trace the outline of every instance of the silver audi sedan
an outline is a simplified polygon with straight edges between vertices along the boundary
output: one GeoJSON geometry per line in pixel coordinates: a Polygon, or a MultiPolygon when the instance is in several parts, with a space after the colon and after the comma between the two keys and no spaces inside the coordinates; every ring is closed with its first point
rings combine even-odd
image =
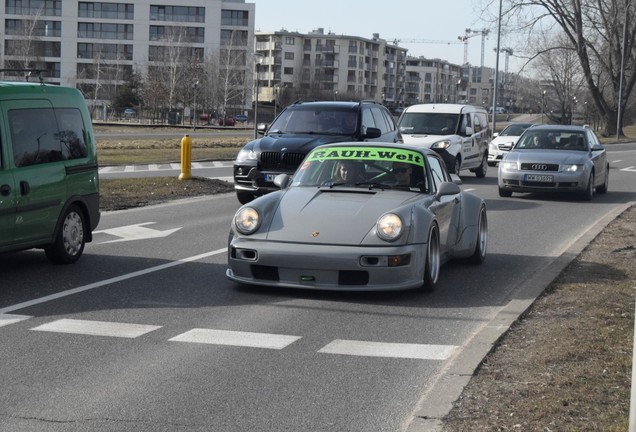
{"type": "Polygon", "coordinates": [[[595,193],[607,193],[609,181],[609,166],[605,149],[592,129],[586,126],[543,125],[530,127],[523,133],[513,148],[504,158],[499,165],[498,174],[498,188],[500,197],[511,197],[513,192],[561,192],[578,194],[583,200],[592,200],[595,193]]]}

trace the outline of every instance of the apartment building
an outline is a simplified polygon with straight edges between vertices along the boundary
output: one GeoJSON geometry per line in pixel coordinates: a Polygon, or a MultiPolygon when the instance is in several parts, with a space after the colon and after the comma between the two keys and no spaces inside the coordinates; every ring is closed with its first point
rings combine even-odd
{"type": "Polygon", "coordinates": [[[257,65],[257,76],[260,101],[273,101],[286,91],[298,98],[332,97],[336,99],[371,99],[392,106],[404,105],[404,87],[406,67],[406,49],[391,44],[374,34],[371,39],[355,36],[337,35],[320,28],[305,34],[283,30],[272,32],[256,32],[255,52],[260,61],[257,65]]]}
{"type": "MultiPolygon", "coordinates": [[[[86,94],[96,94],[98,88],[116,85],[132,69],[144,76],[152,65],[167,60],[182,62],[193,58],[201,60],[208,55],[216,55],[229,45],[234,52],[243,51],[243,64],[238,66],[246,76],[251,77],[252,69],[251,54],[253,50],[255,4],[239,0],[133,0],[86,1],[68,0],[3,0],[0,4],[0,36],[2,43],[0,65],[4,68],[34,68],[43,70],[47,82],[82,88],[86,94]]],[[[10,78],[12,73],[5,73],[1,78],[10,78]]],[[[105,97],[111,93],[104,91],[105,97]]]]}

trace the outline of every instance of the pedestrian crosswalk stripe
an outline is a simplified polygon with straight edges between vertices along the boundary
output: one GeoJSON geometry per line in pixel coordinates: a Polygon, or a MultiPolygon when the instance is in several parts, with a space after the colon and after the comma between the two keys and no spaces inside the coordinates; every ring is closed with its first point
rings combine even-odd
{"type": "Polygon", "coordinates": [[[30,329],[36,331],[40,331],[77,334],[114,337],[127,338],[135,338],[160,328],[162,326],[110,322],[67,319],[61,319],[30,329]]]}
{"type": "Polygon", "coordinates": [[[302,337],[298,336],[283,335],[263,333],[259,333],[206,329],[196,328],[184,333],[169,339],[171,341],[197,343],[206,344],[225,345],[258,348],[279,349],[283,349],[302,337]]]}
{"type": "Polygon", "coordinates": [[[25,315],[9,314],[0,314],[0,327],[1,327],[13,324],[28,319],[33,317],[25,315]]]}
{"type": "Polygon", "coordinates": [[[337,354],[357,356],[386,357],[431,360],[445,360],[451,356],[458,347],[450,345],[411,344],[407,343],[388,343],[350,340],[335,340],[319,350],[320,353],[337,354]]]}

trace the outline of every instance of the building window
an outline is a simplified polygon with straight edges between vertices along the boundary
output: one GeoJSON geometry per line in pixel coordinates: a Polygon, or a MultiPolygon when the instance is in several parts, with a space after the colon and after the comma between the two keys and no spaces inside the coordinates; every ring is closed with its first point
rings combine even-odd
{"type": "Polygon", "coordinates": [[[162,26],[155,26],[151,25],[149,29],[149,39],[152,41],[164,41],[166,40],[195,43],[203,43],[205,40],[205,29],[201,27],[184,27],[162,26]]]}
{"type": "Polygon", "coordinates": [[[85,18],[95,18],[118,19],[126,19],[130,20],[134,19],[134,4],[130,3],[126,4],[120,3],[94,2],[78,2],[78,16],[85,18]]]}
{"type": "Polygon", "coordinates": [[[174,6],[150,5],[150,20],[153,21],[187,22],[196,22],[201,23],[205,22],[205,7],[174,6]]]}
{"type": "Polygon", "coordinates": [[[285,52],[284,55],[285,60],[294,60],[294,53],[292,52],[285,52]]]}
{"type": "Polygon", "coordinates": [[[294,68],[290,67],[285,67],[283,71],[283,74],[286,75],[293,75],[294,73],[294,68]]]}
{"type": "Polygon", "coordinates": [[[295,45],[295,38],[293,37],[285,37],[285,45],[295,45]]]}
{"type": "Polygon", "coordinates": [[[62,0],[6,0],[6,14],[19,15],[30,15],[53,16],[61,16],[62,0]]]}
{"type": "Polygon", "coordinates": [[[239,30],[221,30],[220,38],[221,45],[244,46],[248,46],[248,32],[239,30]]]}
{"type": "Polygon", "coordinates": [[[103,39],[126,40],[133,40],[133,24],[96,23],[90,23],[80,22],[78,25],[78,38],[103,39]]]}
{"type": "MultiPolygon", "coordinates": [[[[33,36],[46,37],[57,37],[61,36],[62,23],[59,21],[39,20],[34,23],[35,25],[33,36]]],[[[5,22],[5,30],[7,35],[25,36],[28,33],[24,26],[25,20],[7,19],[5,22]]]]}
{"type": "Polygon", "coordinates": [[[109,44],[87,43],[77,43],[77,58],[86,59],[115,60],[132,60],[133,56],[133,46],[124,44],[109,44]]]}
{"type": "Polygon", "coordinates": [[[248,26],[249,22],[249,15],[248,11],[236,10],[221,10],[221,25],[234,26],[248,26]]]}

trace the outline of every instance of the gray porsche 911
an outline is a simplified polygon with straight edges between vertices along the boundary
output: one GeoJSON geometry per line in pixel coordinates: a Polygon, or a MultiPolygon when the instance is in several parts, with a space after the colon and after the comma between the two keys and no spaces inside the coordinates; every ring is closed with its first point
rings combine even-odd
{"type": "Polygon", "coordinates": [[[610,168],[607,159],[606,151],[591,128],[583,126],[543,125],[526,129],[512,149],[503,159],[499,166],[498,175],[499,196],[510,197],[513,192],[540,192],[550,193],[557,192],[578,194],[583,200],[592,200],[595,193],[606,193],[608,189],[610,168]]]}
{"type": "Polygon", "coordinates": [[[485,261],[487,246],[487,212],[484,200],[459,188],[462,181],[448,173],[443,162],[435,152],[402,144],[376,143],[340,143],[317,147],[309,153],[294,175],[280,174],[274,182],[282,189],[263,196],[241,207],[234,216],[229,237],[227,278],[239,283],[290,288],[361,291],[410,289],[419,287],[426,291],[432,291],[438,283],[441,266],[450,259],[461,258],[476,265],[485,261]]]}

